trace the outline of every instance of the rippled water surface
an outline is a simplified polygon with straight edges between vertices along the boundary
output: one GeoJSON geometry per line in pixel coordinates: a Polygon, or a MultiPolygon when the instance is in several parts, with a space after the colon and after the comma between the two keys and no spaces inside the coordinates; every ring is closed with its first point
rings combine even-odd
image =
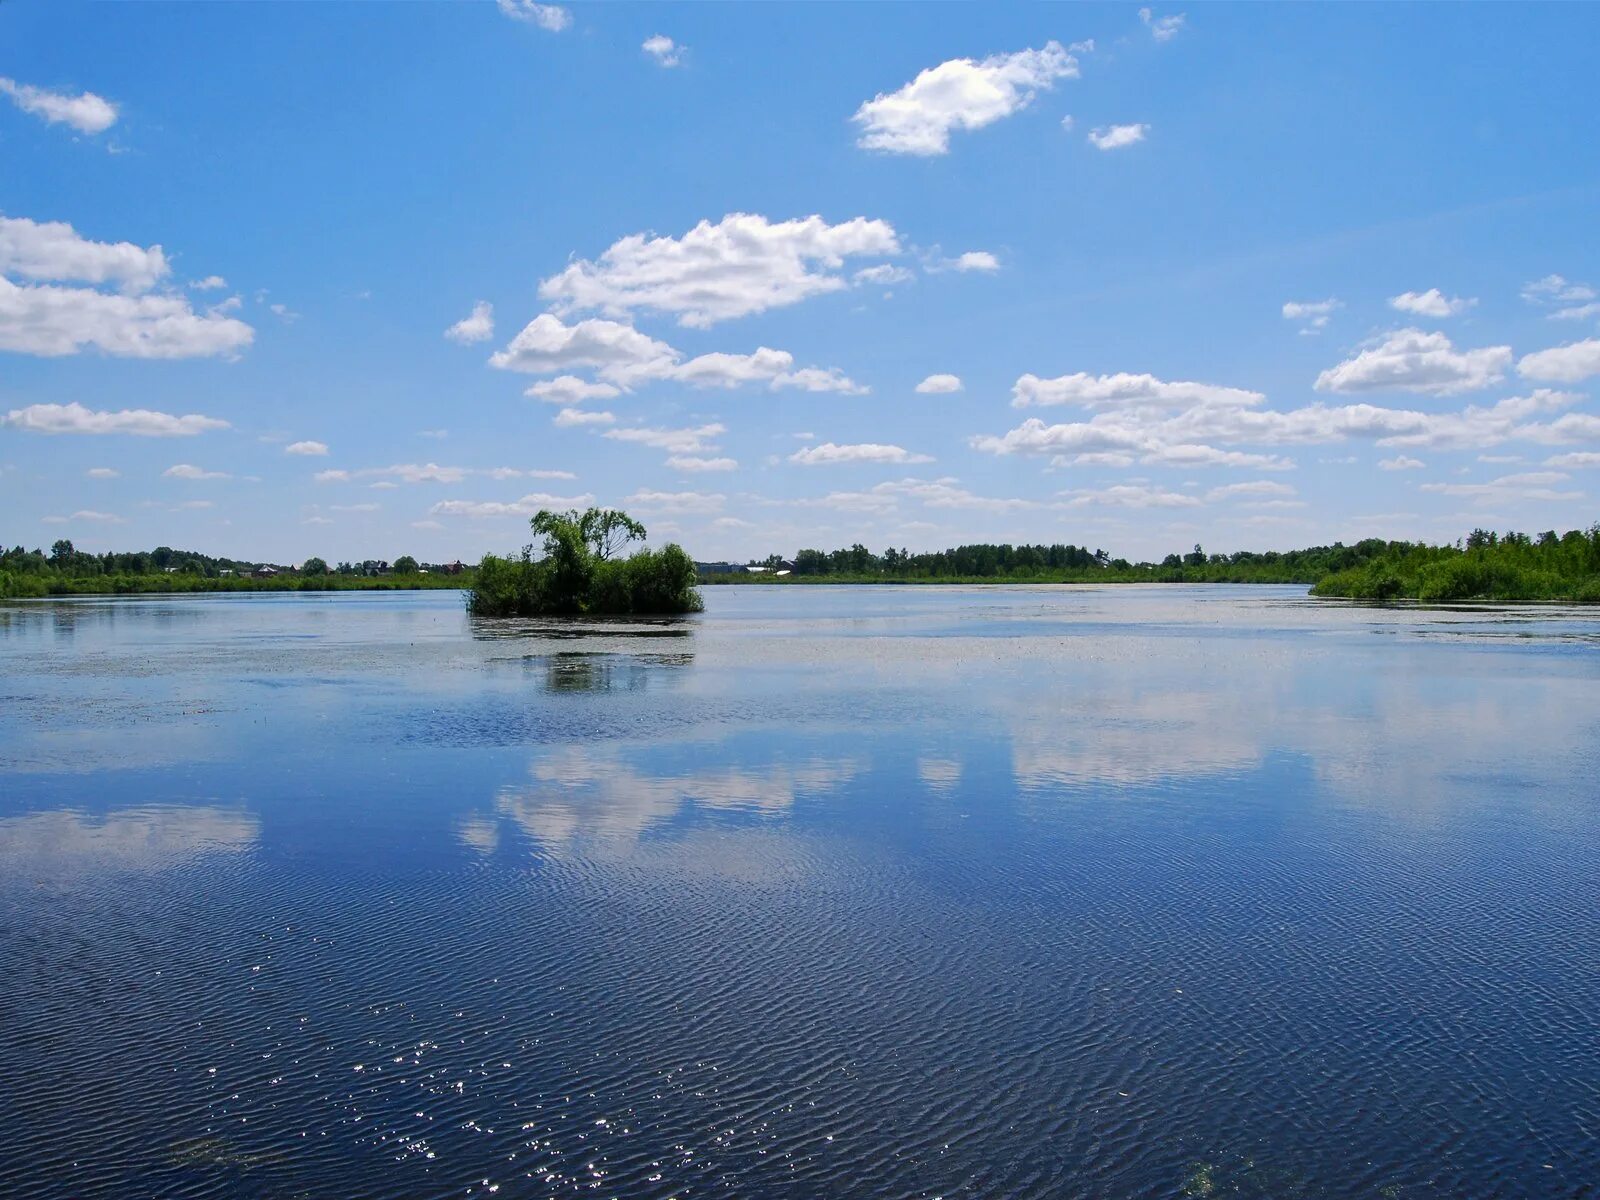
{"type": "Polygon", "coordinates": [[[0,605],[0,1195],[23,1197],[905,1196],[1592,1196],[1600,1194],[1600,614],[1558,610],[1426,611],[1310,603],[1298,588],[904,589],[717,587],[699,618],[646,624],[470,623],[456,594],[128,598],[0,605]]]}

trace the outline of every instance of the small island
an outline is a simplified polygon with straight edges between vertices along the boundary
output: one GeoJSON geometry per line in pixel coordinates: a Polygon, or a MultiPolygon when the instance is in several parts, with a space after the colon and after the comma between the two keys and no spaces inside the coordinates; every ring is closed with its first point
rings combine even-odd
{"type": "Polygon", "coordinates": [[[491,617],[563,615],[674,615],[700,611],[703,605],[696,586],[696,565],[679,545],[670,543],[658,550],[641,548],[622,558],[622,549],[647,537],[644,526],[619,510],[592,508],[561,513],[541,509],[530,521],[532,532],[544,540],[538,558],[533,545],[525,546],[519,557],[483,556],[468,597],[468,609],[474,616],[491,617]]]}

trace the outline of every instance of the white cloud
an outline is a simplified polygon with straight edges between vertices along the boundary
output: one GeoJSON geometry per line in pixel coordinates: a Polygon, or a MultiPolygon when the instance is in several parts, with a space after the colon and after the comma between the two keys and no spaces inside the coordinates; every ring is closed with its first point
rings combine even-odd
{"type": "Polygon", "coordinates": [[[74,95],[20,83],[10,78],[0,76],[0,94],[6,95],[21,110],[40,117],[49,123],[63,123],[85,134],[99,134],[114,125],[119,114],[115,104],[92,92],[84,92],[74,95]]]}
{"type": "Polygon", "coordinates": [[[690,455],[672,455],[667,458],[666,465],[671,468],[687,472],[717,472],[735,470],[738,465],[736,460],[728,457],[706,457],[690,455]]]}
{"type": "Polygon", "coordinates": [[[717,449],[714,439],[727,431],[724,425],[714,423],[692,428],[668,429],[641,427],[627,427],[608,429],[601,435],[608,439],[647,446],[677,455],[691,455],[717,449]]]}
{"type": "Polygon", "coordinates": [[[1545,460],[1544,465],[1555,468],[1577,468],[1600,467],[1600,452],[1585,451],[1566,454],[1551,457],[1545,460]]]}
{"type": "Polygon", "coordinates": [[[785,351],[759,347],[754,353],[746,355],[715,352],[701,355],[671,369],[667,377],[692,386],[705,387],[733,388],[754,382],[771,383],[792,368],[793,356],[785,351]]]}
{"type": "Polygon", "coordinates": [[[1571,281],[1558,274],[1552,274],[1524,285],[1521,294],[1524,301],[1551,310],[1546,315],[1553,319],[1583,319],[1600,313],[1600,304],[1594,303],[1600,298],[1592,286],[1571,281]]]}
{"type": "Polygon", "coordinates": [[[803,466],[861,463],[915,464],[933,461],[931,457],[909,451],[896,445],[866,443],[840,445],[828,442],[797,451],[789,456],[789,461],[803,466]]]}
{"type": "Polygon", "coordinates": [[[854,381],[837,368],[819,368],[811,367],[783,373],[773,379],[771,385],[773,390],[792,389],[815,393],[833,393],[849,395],[863,395],[869,393],[869,388],[854,381]]]}
{"type": "Polygon", "coordinates": [[[1153,38],[1159,42],[1165,42],[1174,38],[1182,29],[1186,22],[1185,14],[1175,14],[1159,17],[1155,16],[1151,8],[1145,7],[1139,10],[1140,20],[1150,31],[1153,38]]]}
{"type": "Polygon", "coordinates": [[[1446,335],[1409,328],[1390,333],[1385,339],[1319,375],[1315,384],[1316,390],[1347,393],[1388,390],[1402,390],[1435,395],[1446,395],[1480,389],[1499,381],[1513,360],[1510,346],[1496,346],[1457,352],[1446,335]]]}
{"type": "Polygon", "coordinates": [[[1072,507],[1093,505],[1141,509],[1159,508],[1196,507],[1202,502],[1193,496],[1175,492],[1151,485],[1124,484],[1098,489],[1075,489],[1061,493],[1072,507]]]}
{"type": "Polygon", "coordinates": [[[1584,493],[1576,491],[1557,491],[1555,486],[1571,478],[1563,472],[1547,471],[1506,475],[1484,483],[1457,484],[1447,483],[1426,483],[1419,485],[1422,491],[1452,496],[1474,498],[1484,502],[1527,500],[1552,501],[1567,501],[1583,499],[1584,493]]]}
{"type": "Polygon", "coordinates": [[[685,47],[676,44],[672,38],[658,33],[646,39],[640,48],[664,68],[671,68],[680,65],[685,47]]]}
{"type": "Polygon", "coordinates": [[[895,230],[887,222],[859,217],[831,226],[818,215],[774,223],[757,214],[731,213],[714,225],[704,220],[680,238],[635,234],[618,240],[595,261],[580,260],[540,283],[540,296],[561,311],[596,310],[615,317],[640,309],[674,315],[685,326],[698,328],[787,305],[848,286],[840,271],[848,257],[889,257],[901,253],[895,230]]]}
{"type": "Polygon", "coordinates": [[[229,428],[229,422],[196,414],[178,416],[151,410],[94,411],[75,402],[67,404],[38,404],[10,411],[1,423],[20,430],[50,434],[79,434],[94,435],[117,434],[153,437],[193,436],[208,431],[229,428]]]}
{"type": "Polygon", "coordinates": [[[46,356],[70,355],[91,346],[113,355],[146,358],[182,358],[234,353],[251,343],[253,329],[219,310],[197,315],[183,295],[144,294],[169,274],[170,267],[161,246],[143,248],[130,243],[101,243],[82,238],[69,224],[0,217],[0,272],[27,280],[53,282],[16,284],[12,278],[0,278],[0,349],[46,356]],[[63,281],[118,285],[123,294],[111,294],[90,288],[59,286],[63,281]]]}
{"type": "Polygon", "coordinates": [[[126,523],[124,518],[118,515],[92,510],[79,510],[68,516],[48,516],[41,518],[42,523],[53,524],[63,524],[73,522],[88,522],[121,524],[126,523]]]}
{"type": "Polygon", "coordinates": [[[593,399],[610,399],[620,395],[620,389],[610,384],[586,381],[573,375],[563,375],[554,379],[537,382],[525,390],[525,395],[550,403],[572,406],[581,404],[593,399]]]}
{"type": "Polygon", "coordinates": [[[214,274],[201,279],[193,281],[189,285],[193,290],[204,291],[225,289],[227,285],[226,278],[214,274]]]}
{"type": "Polygon", "coordinates": [[[560,318],[548,313],[537,317],[517,334],[506,348],[492,355],[489,362],[497,368],[532,373],[551,373],[578,368],[593,368],[620,383],[641,373],[669,369],[678,354],[671,347],[641,333],[629,325],[599,318],[583,320],[568,327],[560,318]]]}
{"type": "Polygon", "coordinates": [[[374,503],[360,503],[351,505],[330,505],[332,511],[344,512],[367,513],[381,511],[381,505],[374,503]]]}
{"type": "Polygon", "coordinates": [[[569,407],[561,409],[553,419],[553,425],[561,428],[578,427],[613,424],[616,420],[615,415],[607,411],[589,411],[569,407]]]}
{"type": "Polygon", "coordinates": [[[1252,499],[1293,497],[1297,493],[1295,488],[1287,484],[1275,481],[1260,480],[1224,485],[1210,489],[1206,495],[1206,500],[1210,503],[1239,498],[1252,499]]]}
{"type": "Polygon", "coordinates": [[[195,481],[227,479],[231,477],[227,472],[209,471],[195,465],[186,463],[172,466],[162,473],[164,477],[195,481]]]}
{"type": "Polygon", "coordinates": [[[1419,469],[1423,469],[1426,464],[1420,460],[1403,455],[1392,458],[1380,460],[1377,466],[1386,471],[1399,471],[1419,469]]]}
{"type": "Polygon", "coordinates": [[[543,509],[560,510],[588,507],[595,498],[589,494],[565,497],[542,493],[531,493],[511,502],[451,500],[436,503],[427,511],[434,516],[463,516],[476,519],[512,516],[529,517],[543,509]]]}
{"type": "Polygon", "coordinates": [[[1123,373],[1095,376],[1082,372],[1045,380],[1031,373],[1020,376],[1013,388],[1013,407],[1050,406],[1072,404],[1087,408],[1148,407],[1160,409],[1186,408],[1194,405],[1249,406],[1260,404],[1266,398],[1260,393],[1236,388],[1186,381],[1163,381],[1151,375],[1123,373]]]}
{"type": "Polygon", "coordinates": [[[1091,131],[1088,135],[1088,141],[1103,152],[1133,145],[1146,139],[1150,126],[1146,123],[1130,123],[1098,128],[1091,131]]]}
{"type": "Polygon", "coordinates": [[[93,241],[80,236],[71,224],[64,222],[36,222],[30,219],[0,216],[0,273],[37,281],[115,284],[131,294],[146,291],[170,275],[170,265],[161,246],[141,247],[129,242],[111,243],[93,241]]]}
{"type": "Polygon", "coordinates": [[[1518,372],[1525,377],[1541,381],[1572,383],[1600,373],[1600,339],[1591,338],[1578,342],[1531,353],[1520,359],[1517,365],[1518,372]]]}
{"type": "Polygon", "coordinates": [[[727,499],[723,494],[688,492],[672,493],[640,489],[626,499],[625,503],[647,511],[662,511],[682,513],[711,513],[721,509],[727,499]]]}
{"type": "Polygon", "coordinates": [[[494,334],[493,305],[486,301],[477,301],[470,314],[445,330],[444,336],[448,339],[463,345],[489,340],[494,334]]]}
{"type": "Polygon", "coordinates": [[[945,268],[964,273],[975,272],[991,273],[1000,270],[1001,265],[996,255],[987,251],[969,251],[961,254],[954,259],[941,264],[945,268]]]}
{"type": "Polygon", "coordinates": [[[319,515],[314,515],[305,518],[301,523],[304,525],[321,526],[326,526],[333,525],[334,521],[330,518],[319,515]]]}
{"type": "Polygon", "coordinates": [[[182,297],[149,295],[136,297],[111,295],[91,290],[46,286],[19,286],[0,278],[0,349],[53,357],[73,354],[92,346],[112,355],[140,358],[185,358],[230,354],[250,345],[255,332],[243,322],[216,314],[196,315],[182,297]]]}
{"type": "Polygon", "coordinates": [[[1333,313],[1344,306],[1341,301],[1331,297],[1325,300],[1308,302],[1285,302],[1282,306],[1282,315],[1284,319],[1301,323],[1301,333],[1315,333],[1326,327],[1333,313]]]}
{"type": "Polygon", "coordinates": [[[923,379],[914,389],[917,394],[949,394],[959,392],[964,388],[962,382],[958,376],[951,374],[932,374],[923,379]]]}
{"type": "Polygon", "coordinates": [[[112,468],[100,467],[88,469],[85,473],[87,477],[100,480],[114,479],[120,477],[120,472],[112,468]]]}
{"type": "Polygon", "coordinates": [[[864,284],[888,286],[912,282],[915,278],[914,273],[906,268],[890,264],[881,264],[857,270],[851,278],[858,284],[864,284]]]}
{"type": "Polygon", "coordinates": [[[856,143],[862,148],[895,153],[928,156],[948,153],[950,131],[979,129],[1027,107],[1040,91],[1052,89],[1057,79],[1078,77],[1078,61],[1056,41],[1050,41],[1043,49],[996,55],[981,60],[953,59],[919,73],[914,80],[894,92],[880,95],[862,104],[851,119],[862,128],[856,143]]]}
{"type": "Polygon", "coordinates": [[[533,0],[497,0],[497,5],[501,13],[510,18],[535,25],[550,32],[560,32],[570,27],[572,23],[571,11],[561,5],[537,2],[533,0]]]}
{"type": "Polygon", "coordinates": [[[1075,118],[1069,114],[1062,117],[1060,125],[1064,132],[1071,132],[1075,127],[1076,123],[1075,118]]]}
{"type": "Polygon", "coordinates": [[[1389,305],[1396,310],[1422,316],[1441,318],[1456,315],[1478,304],[1476,299],[1445,296],[1438,288],[1431,288],[1425,292],[1404,292],[1389,299],[1389,305]]]}
{"type": "Polygon", "coordinates": [[[324,443],[312,440],[305,440],[292,443],[285,447],[285,454],[300,456],[326,456],[329,452],[328,446],[324,443]]]}

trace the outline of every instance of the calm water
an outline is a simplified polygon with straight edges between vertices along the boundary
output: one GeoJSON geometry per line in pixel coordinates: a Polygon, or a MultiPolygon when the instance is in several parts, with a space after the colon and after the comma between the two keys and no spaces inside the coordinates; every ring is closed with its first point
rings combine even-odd
{"type": "Polygon", "coordinates": [[[583,626],[469,623],[455,594],[92,599],[0,606],[0,1195],[21,1197],[908,1196],[1600,1196],[1600,613],[1374,610],[1305,601],[1300,589],[708,589],[704,616],[682,622],[583,626]]]}

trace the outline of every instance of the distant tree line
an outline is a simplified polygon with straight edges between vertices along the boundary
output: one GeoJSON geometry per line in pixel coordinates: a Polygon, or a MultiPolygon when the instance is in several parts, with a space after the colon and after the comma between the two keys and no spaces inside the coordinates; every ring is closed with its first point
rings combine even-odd
{"type": "Polygon", "coordinates": [[[335,568],[315,556],[296,567],[222,557],[162,546],[150,551],[92,553],[78,550],[69,539],[55,541],[48,554],[40,549],[0,549],[0,598],[76,594],[242,590],[326,590],[465,586],[471,581],[460,578],[461,564],[421,564],[409,554],[389,561],[340,562],[335,568]]]}
{"type": "Polygon", "coordinates": [[[1096,549],[1068,544],[1024,545],[980,543],[920,554],[893,548],[877,553],[860,544],[831,551],[802,549],[790,560],[776,554],[748,565],[767,569],[765,574],[707,574],[703,582],[1055,582],[1266,583],[1315,585],[1315,595],[1375,599],[1600,600],[1600,525],[1559,535],[1552,530],[1535,536],[1477,530],[1454,546],[1373,539],[1286,551],[1208,553],[1200,546],[1153,561],[1133,562],[1096,549]]]}

